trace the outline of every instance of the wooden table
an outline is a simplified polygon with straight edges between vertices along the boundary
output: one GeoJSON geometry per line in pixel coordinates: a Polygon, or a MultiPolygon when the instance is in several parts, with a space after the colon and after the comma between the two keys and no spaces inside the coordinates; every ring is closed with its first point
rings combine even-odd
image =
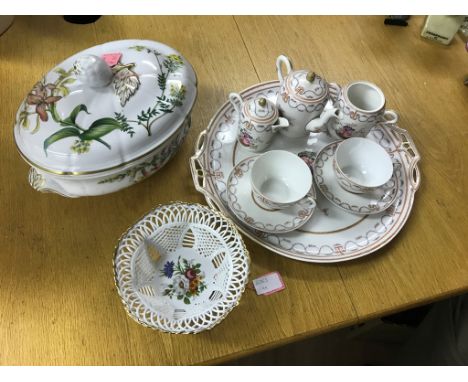
{"type": "Polygon", "coordinates": [[[462,82],[468,71],[468,57],[458,36],[448,48],[422,39],[418,35],[424,19],[413,17],[408,28],[383,26],[383,17],[104,17],[92,25],[75,25],[67,23],[60,17],[17,17],[13,25],[0,39],[1,150],[0,155],[0,364],[123,364],[128,365],[217,363],[432,301],[468,290],[466,188],[468,89],[462,82]],[[423,158],[420,164],[423,180],[409,221],[394,241],[374,254],[356,261],[331,265],[307,264],[277,256],[246,239],[252,258],[252,277],[276,270],[283,275],[287,288],[283,292],[261,298],[248,289],[241,302],[221,324],[210,331],[193,336],[163,334],[140,326],[126,315],[114,286],[112,266],[113,249],[123,231],[156,204],[177,200],[205,203],[192,184],[188,163],[197,136],[231,91],[239,91],[257,82],[275,79],[275,58],[283,52],[293,58],[297,68],[310,67],[330,80],[343,83],[356,79],[367,79],[378,84],[387,96],[388,106],[401,112],[401,126],[409,130],[423,158]],[[34,191],[27,182],[28,167],[17,153],[12,134],[14,115],[20,103],[35,82],[54,65],[77,51],[99,43],[126,38],[154,39],[175,47],[193,64],[199,78],[199,96],[193,114],[193,126],[186,141],[175,158],[153,177],[124,191],[101,197],[70,199],[34,191]]]}

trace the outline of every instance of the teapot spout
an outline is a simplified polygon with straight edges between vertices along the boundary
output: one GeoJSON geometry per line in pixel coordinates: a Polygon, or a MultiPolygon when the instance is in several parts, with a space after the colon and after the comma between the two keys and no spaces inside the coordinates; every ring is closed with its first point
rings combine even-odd
{"type": "Polygon", "coordinates": [[[333,117],[337,117],[336,113],[339,111],[335,108],[333,108],[326,111],[318,118],[311,120],[305,127],[306,131],[314,133],[326,132],[326,123],[333,117]]]}

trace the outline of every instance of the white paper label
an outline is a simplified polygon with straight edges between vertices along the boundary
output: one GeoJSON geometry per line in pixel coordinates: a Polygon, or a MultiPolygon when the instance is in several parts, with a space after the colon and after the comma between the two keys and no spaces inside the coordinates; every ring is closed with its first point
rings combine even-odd
{"type": "Polygon", "coordinates": [[[279,273],[277,272],[273,272],[260,277],[253,280],[253,284],[256,291],[257,295],[268,295],[279,291],[285,289],[284,283],[279,273]]]}

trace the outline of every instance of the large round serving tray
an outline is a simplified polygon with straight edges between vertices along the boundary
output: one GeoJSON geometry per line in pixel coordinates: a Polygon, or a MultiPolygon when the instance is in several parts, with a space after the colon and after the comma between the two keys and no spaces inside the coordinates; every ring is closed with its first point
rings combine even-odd
{"type": "MultiPolygon", "coordinates": [[[[415,193],[420,185],[420,172],[417,166],[420,156],[409,134],[403,129],[392,129],[380,126],[373,129],[368,137],[383,146],[391,155],[393,160],[402,164],[398,169],[399,193],[394,204],[384,212],[372,215],[359,215],[348,212],[334,205],[318,192],[317,207],[310,221],[298,230],[283,234],[271,234],[253,230],[246,226],[232,214],[228,206],[226,191],[226,182],[233,167],[242,160],[252,154],[239,145],[236,140],[238,117],[230,103],[226,102],[215,114],[206,130],[201,133],[196,144],[195,153],[191,160],[191,170],[196,189],[204,195],[209,206],[230,216],[244,234],[257,243],[278,254],[301,261],[327,263],[349,260],[367,255],[381,248],[393,239],[403,227],[411,211],[415,193]]],[[[277,134],[269,149],[283,149],[310,157],[333,140],[324,134],[320,134],[316,143],[308,147],[306,138],[290,139],[277,134]]],[[[279,81],[272,81],[255,85],[241,92],[242,98],[249,99],[262,96],[275,101],[279,90],[279,81]]]]}
{"type": "Polygon", "coordinates": [[[247,285],[250,261],[248,252],[239,233],[233,224],[221,214],[202,205],[177,202],[172,204],[158,206],[138,221],[121,237],[115,251],[114,262],[114,276],[118,292],[129,315],[142,325],[165,332],[186,334],[199,332],[210,329],[222,321],[238,303],[247,285]],[[160,257],[153,257],[147,247],[148,241],[153,243],[160,257]]]}

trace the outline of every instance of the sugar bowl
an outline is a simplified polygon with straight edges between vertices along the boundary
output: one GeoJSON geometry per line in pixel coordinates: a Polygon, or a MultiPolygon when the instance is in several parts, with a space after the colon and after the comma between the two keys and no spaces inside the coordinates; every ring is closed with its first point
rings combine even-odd
{"type": "Polygon", "coordinates": [[[238,142],[247,149],[254,152],[260,152],[266,149],[270,144],[275,133],[280,130],[289,126],[288,120],[279,116],[278,110],[273,102],[264,97],[260,97],[253,99],[244,101],[240,95],[236,93],[231,93],[228,98],[238,114],[239,119],[238,132],[238,142]]]}

